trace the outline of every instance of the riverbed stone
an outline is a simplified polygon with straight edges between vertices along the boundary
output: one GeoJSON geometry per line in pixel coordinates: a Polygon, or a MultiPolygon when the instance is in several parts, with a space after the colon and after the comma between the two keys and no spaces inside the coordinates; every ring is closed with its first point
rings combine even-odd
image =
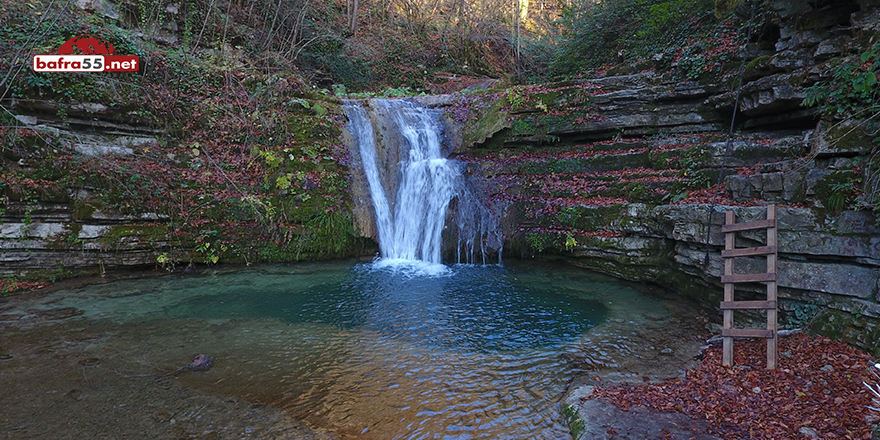
{"type": "Polygon", "coordinates": [[[618,408],[604,399],[590,399],[583,402],[578,411],[580,418],[583,422],[583,426],[576,440],[630,439],[637,440],[660,438],[670,435],[674,438],[683,438],[699,440],[721,440],[718,437],[708,434],[708,423],[703,420],[694,419],[682,413],[664,412],[655,412],[643,407],[633,407],[626,411],[618,408]]]}
{"type": "Polygon", "coordinates": [[[85,311],[71,307],[67,307],[65,308],[61,308],[45,310],[35,312],[36,316],[40,318],[52,320],[60,320],[70,318],[76,316],[82,315],[85,311]]]}

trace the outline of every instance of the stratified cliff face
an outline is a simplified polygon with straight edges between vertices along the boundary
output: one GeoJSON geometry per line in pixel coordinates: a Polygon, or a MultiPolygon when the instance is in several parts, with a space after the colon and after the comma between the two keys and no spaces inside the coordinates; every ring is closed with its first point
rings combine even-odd
{"type": "Polygon", "coordinates": [[[126,266],[160,266],[168,269],[192,263],[288,261],[358,255],[375,249],[372,241],[357,236],[352,220],[347,150],[338,137],[345,119],[337,99],[308,94],[295,87],[285,90],[276,77],[253,77],[250,85],[278,87],[268,101],[258,96],[238,95],[232,104],[192,92],[160,113],[153,108],[153,123],[143,123],[102,103],[66,104],[63,118],[59,117],[53,101],[10,99],[5,105],[17,112],[16,126],[1,133],[11,146],[3,150],[0,187],[3,203],[0,220],[0,277],[49,279],[126,266]]]}
{"type": "MultiPolygon", "coordinates": [[[[810,324],[814,331],[846,339],[876,353],[880,336],[880,234],[875,213],[865,208],[865,193],[874,189],[862,185],[877,169],[877,128],[862,115],[838,120],[801,105],[811,85],[831,79],[834,66],[857,59],[875,44],[880,26],[879,2],[822,2],[819,6],[793,1],[771,1],[761,37],[751,45],[734,136],[728,149],[727,134],[731,120],[739,62],[733,63],[723,84],[711,78],[683,82],[653,70],[629,75],[582,80],[554,86],[519,87],[496,95],[465,98],[434,99],[461,128],[458,159],[470,162],[469,170],[494,188],[494,197],[510,202],[504,218],[508,256],[559,258],[576,265],[672,288],[709,306],[718,307],[722,292],[720,283],[723,211],[734,209],[740,222],[764,218],[765,204],[779,205],[779,281],[783,324],[795,327],[810,324]],[[706,241],[711,201],[717,201],[709,235],[709,255],[706,261],[706,241]],[[726,168],[720,186],[715,186],[722,164],[726,168]]],[[[737,259],[737,272],[763,272],[763,259],[737,259]]],[[[739,234],[738,246],[756,246],[765,239],[755,232],[739,234]]],[[[744,287],[737,299],[759,298],[764,288],[758,284],[744,287]]]]}
{"type": "Polygon", "coordinates": [[[94,74],[71,76],[26,72],[16,79],[17,92],[1,103],[12,113],[0,130],[0,278],[45,280],[121,267],[142,266],[172,268],[193,263],[288,261],[357,255],[374,250],[372,241],[357,236],[352,221],[347,150],[339,138],[345,119],[338,98],[312,93],[293,76],[231,74],[194,65],[171,53],[154,52],[142,56],[148,71],[123,77],[94,74]],[[50,82],[51,86],[23,86],[34,78],[50,82]],[[164,81],[176,75],[179,81],[164,81]]]}

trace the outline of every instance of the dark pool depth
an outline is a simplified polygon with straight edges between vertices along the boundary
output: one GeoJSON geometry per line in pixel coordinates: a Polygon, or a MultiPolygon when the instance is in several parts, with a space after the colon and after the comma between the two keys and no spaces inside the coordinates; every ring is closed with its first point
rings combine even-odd
{"type": "Polygon", "coordinates": [[[524,439],[559,439],[568,436],[558,403],[575,371],[565,355],[583,348],[584,337],[610,319],[628,319],[636,327],[639,319],[657,319],[668,313],[639,286],[562,265],[514,262],[501,266],[456,266],[425,274],[418,268],[335,262],[280,266],[267,266],[207,274],[123,281],[54,293],[31,307],[73,307],[84,312],[74,320],[112,330],[91,348],[96,356],[136,357],[141,364],[170,370],[197,352],[215,357],[214,367],[206,372],[180,375],[175,380],[194,390],[284,408],[294,418],[346,438],[385,439],[524,439]]]}

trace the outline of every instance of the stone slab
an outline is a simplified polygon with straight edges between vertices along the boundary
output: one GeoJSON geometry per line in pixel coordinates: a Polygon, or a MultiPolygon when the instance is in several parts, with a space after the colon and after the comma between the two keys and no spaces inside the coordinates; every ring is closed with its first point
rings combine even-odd
{"type": "Polygon", "coordinates": [[[602,399],[588,399],[579,405],[578,412],[580,419],[584,423],[583,430],[579,432],[576,440],[617,440],[670,439],[719,440],[721,439],[708,433],[708,425],[705,421],[692,418],[682,413],[662,412],[657,412],[641,407],[633,407],[625,411],[602,399]]]}

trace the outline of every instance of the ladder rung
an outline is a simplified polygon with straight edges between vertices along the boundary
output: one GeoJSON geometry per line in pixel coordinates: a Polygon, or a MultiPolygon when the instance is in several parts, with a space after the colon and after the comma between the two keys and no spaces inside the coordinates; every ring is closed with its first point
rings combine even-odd
{"type": "Polygon", "coordinates": [[[777,274],[773,273],[761,273],[757,274],[749,274],[727,275],[722,275],[721,280],[721,284],[734,283],[761,282],[775,282],[777,279],[777,274]]]}
{"type": "Polygon", "coordinates": [[[722,337],[735,337],[758,338],[774,338],[774,333],[772,330],[756,329],[722,329],[722,337]]]}
{"type": "Polygon", "coordinates": [[[750,222],[744,223],[740,223],[726,224],[722,226],[722,232],[726,233],[731,232],[760,229],[772,228],[776,227],[776,219],[769,219],[767,220],[761,220],[750,222]]]}
{"type": "Polygon", "coordinates": [[[722,250],[722,257],[727,258],[739,257],[746,256],[753,256],[768,255],[775,254],[777,250],[776,246],[761,246],[763,247],[744,248],[740,249],[722,250]]]}
{"type": "Polygon", "coordinates": [[[769,309],[777,309],[777,301],[725,301],[721,303],[721,310],[746,310],[750,309],[754,310],[769,309]]]}

